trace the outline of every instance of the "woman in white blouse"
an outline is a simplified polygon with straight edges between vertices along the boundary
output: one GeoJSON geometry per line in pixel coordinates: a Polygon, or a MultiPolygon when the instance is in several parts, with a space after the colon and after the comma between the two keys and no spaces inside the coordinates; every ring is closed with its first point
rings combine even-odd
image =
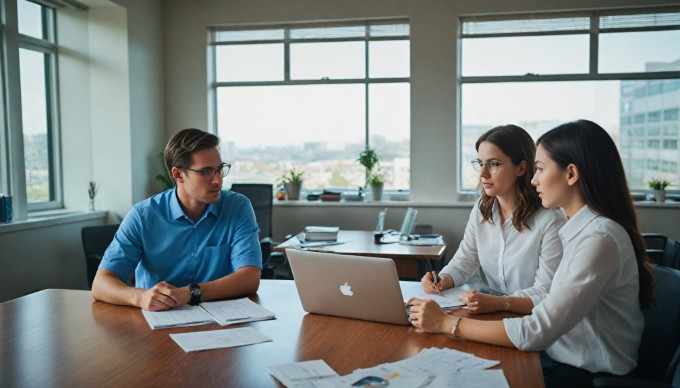
{"type": "Polygon", "coordinates": [[[562,246],[557,232],[566,220],[559,210],[542,208],[539,196],[530,181],[534,173],[535,144],[527,132],[516,125],[504,125],[492,129],[483,134],[476,143],[478,158],[471,163],[480,176],[479,185],[481,196],[471,213],[459,248],[449,263],[438,275],[436,286],[431,272],[422,277],[423,290],[427,293],[437,293],[441,290],[465,284],[478,269],[486,290],[481,293],[474,291],[468,292],[461,298],[471,312],[480,313],[504,310],[527,314],[549,292],[553,276],[562,257],[562,246]]]}
{"type": "Polygon", "coordinates": [[[653,306],[653,275],[637,225],[637,221],[620,156],[612,139],[601,127],[590,121],[582,120],[560,125],[539,138],[536,159],[537,169],[533,181],[545,207],[562,207],[569,219],[560,232],[564,248],[563,259],[556,273],[548,296],[534,308],[531,315],[499,321],[481,321],[447,315],[432,301],[411,300],[411,319],[414,325],[432,333],[447,333],[458,337],[530,351],[546,350],[541,355],[546,386],[586,386],[597,376],[609,374],[624,375],[636,366],[638,348],[644,324],[641,308],[653,306]]]}

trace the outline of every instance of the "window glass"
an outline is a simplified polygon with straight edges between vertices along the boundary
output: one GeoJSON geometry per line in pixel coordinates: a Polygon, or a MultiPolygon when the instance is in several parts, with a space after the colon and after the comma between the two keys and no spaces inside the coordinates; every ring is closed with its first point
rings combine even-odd
{"type": "Polygon", "coordinates": [[[588,35],[557,35],[555,36],[525,36],[463,39],[461,44],[462,48],[462,76],[520,75],[530,74],[588,73],[588,64],[589,44],[588,35]]]}
{"type": "Polygon", "coordinates": [[[369,55],[370,61],[369,72],[369,76],[373,78],[406,77],[410,77],[410,42],[406,40],[400,41],[373,41],[369,43],[369,55]]]}
{"type": "Polygon", "coordinates": [[[324,42],[322,43],[309,43],[291,44],[291,79],[313,79],[317,80],[322,79],[340,79],[365,78],[365,42],[324,42]]]}
{"type": "Polygon", "coordinates": [[[671,30],[667,31],[646,31],[611,33],[600,33],[599,52],[599,71],[603,73],[648,72],[668,71],[677,70],[678,62],[680,58],[680,30],[671,30]]]}
{"type": "Polygon", "coordinates": [[[45,39],[44,25],[42,11],[43,6],[24,0],[20,0],[17,2],[18,24],[19,33],[41,39],[45,39]]]}
{"type": "Polygon", "coordinates": [[[263,81],[268,81],[283,80],[283,63],[284,59],[283,44],[255,44],[251,45],[235,45],[217,46],[215,50],[216,74],[218,82],[263,81]]]}
{"type": "Polygon", "coordinates": [[[363,185],[363,172],[360,165],[355,161],[365,141],[364,106],[364,86],[356,85],[322,85],[235,87],[218,89],[218,133],[222,140],[223,157],[234,164],[227,180],[234,182],[253,182],[272,183],[293,166],[304,171],[304,189],[321,189],[329,187],[357,187],[363,185]]]}
{"type": "Polygon", "coordinates": [[[47,54],[20,49],[21,94],[25,168],[27,197],[27,202],[45,202],[53,199],[51,193],[52,189],[51,184],[49,131],[48,104],[49,98],[47,92],[48,80],[46,70],[48,62],[47,54]]]}

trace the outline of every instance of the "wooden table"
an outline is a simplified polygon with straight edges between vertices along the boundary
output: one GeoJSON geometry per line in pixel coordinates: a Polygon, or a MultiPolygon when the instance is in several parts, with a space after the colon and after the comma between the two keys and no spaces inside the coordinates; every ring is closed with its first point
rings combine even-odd
{"type": "Polygon", "coordinates": [[[422,349],[432,347],[449,347],[490,359],[498,360],[510,385],[516,387],[542,386],[544,382],[537,353],[453,339],[445,335],[434,335],[421,332],[413,327],[392,325],[304,313],[293,282],[284,280],[262,280],[259,293],[253,299],[277,314],[277,319],[227,327],[250,326],[271,338],[273,342],[234,348],[185,353],[167,334],[174,333],[221,329],[217,324],[151,331],[139,308],[117,306],[93,301],[89,291],[61,290],[45,290],[0,304],[0,384],[3,388],[18,387],[137,387],[141,386],[240,387],[271,387],[281,385],[268,373],[267,366],[306,360],[323,359],[338,373],[347,374],[355,369],[399,360],[416,355],[422,349]]]}
{"type": "MultiPolygon", "coordinates": [[[[378,244],[374,243],[373,231],[340,230],[338,236],[338,241],[343,241],[343,244],[319,247],[319,249],[336,253],[377,257],[392,258],[395,262],[400,279],[415,279],[419,280],[423,273],[422,262],[418,261],[423,259],[440,261],[443,260],[446,250],[446,245],[440,246],[428,246],[406,245],[397,243],[383,244],[378,244]]],[[[299,245],[298,237],[294,237],[273,248],[276,251],[283,252],[287,248],[294,247],[299,245]]]]}

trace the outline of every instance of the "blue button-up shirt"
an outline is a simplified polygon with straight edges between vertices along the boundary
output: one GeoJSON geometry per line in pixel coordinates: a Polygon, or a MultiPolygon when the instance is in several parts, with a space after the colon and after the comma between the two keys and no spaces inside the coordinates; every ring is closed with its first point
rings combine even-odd
{"type": "Polygon", "coordinates": [[[136,287],[149,288],[163,280],[177,287],[182,287],[194,282],[200,283],[214,280],[228,275],[245,266],[262,267],[261,249],[258,237],[258,227],[252,206],[246,196],[223,189],[217,202],[209,205],[200,219],[196,223],[183,212],[176,195],[176,189],[171,189],[135,204],[123,220],[111,244],[107,249],[99,268],[114,271],[121,279],[125,279],[135,270],[136,287]]]}

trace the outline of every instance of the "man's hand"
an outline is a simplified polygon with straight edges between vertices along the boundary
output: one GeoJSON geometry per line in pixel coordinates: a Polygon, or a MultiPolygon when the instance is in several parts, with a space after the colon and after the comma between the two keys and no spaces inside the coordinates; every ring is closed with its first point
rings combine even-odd
{"type": "Polygon", "coordinates": [[[154,287],[142,291],[136,304],[143,309],[151,311],[162,311],[167,310],[187,304],[190,300],[190,292],[188,292],[188,287],[177,288],[164,281],[157,283],[154,287]]]}

